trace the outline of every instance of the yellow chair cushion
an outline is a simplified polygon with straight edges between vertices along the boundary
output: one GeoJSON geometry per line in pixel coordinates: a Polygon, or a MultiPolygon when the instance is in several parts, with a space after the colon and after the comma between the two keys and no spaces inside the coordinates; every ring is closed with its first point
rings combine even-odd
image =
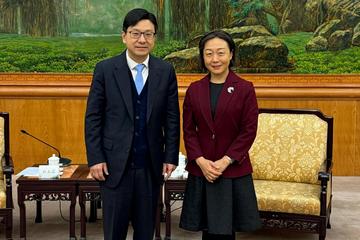
{"type": "Polygon", "coordinates": [[[0,180],[0,208],[5,208],[6,206],[6,190],[4,180],[0,180]]]}
{"type": "Polygon", "coordinates": [[[315,115],[301,114],[276,114],[262,113],[259,115],[257,135],[253,145],[249,152],[250,157],[254,172],[253,173],[254,179],[274,180],[291,182],[318,183],[318,173],[326,157],[327,135],[327,123],[315,115]]]}
{"type": "Polygon", "coordinates": [[[265,180],[254,180],[254,184],[256,193],[259,210],[265,211],[269,211],[289,213],[305,214],[310,215],[320,215],[320,185],[314,184],[299,183],[293,182],[288,182],[265,180]]]}

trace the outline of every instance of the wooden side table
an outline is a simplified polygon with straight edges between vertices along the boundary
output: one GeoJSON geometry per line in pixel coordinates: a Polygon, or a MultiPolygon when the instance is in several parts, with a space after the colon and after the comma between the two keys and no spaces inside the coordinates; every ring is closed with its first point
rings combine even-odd
{"type": "MultiPolygon", "coordinates": [[[[80,218],[80,223],[81,229],[80,236],[80,240],[85,240],[86,238],[86,201],[90,201],[92,202],[99,201],[101,200],[100,189],[99,185],[97,182],[93,181],[91,182],[79,182],[78,191],[79,189],[79,203],[81,211],[80,218]]],[[[95,212],[96,210],[96,206],[92,206],[95,207],[95,212]]]]}
{"type": "MultiPolygon", "coordinates": [[[[17,179],[18,189],[18,202],[20,213],[20,239],[26,239],[26,214],[25,201],[44,201],[70,201],[70,209],[69,240],[76,240],[75,229],[75,210],[77,191],[77,185],[75,179],[71,177],[72,178],[49,180],[43,180],[36,178],[21,177],[17,179]]],[[[42,221],[37,214],[37,221],[42,221]]],[[[40,207],[40,204],[36,205],[40,207]]]]}
{"type": "Polygon", "coordinates": [[[186,180],[174,180],[170,179],[165,182],[164,187],[164,193],[165,201],[164,201],[166,209],[166,214],[165,218],[166,224],[166,231],[165,240],[170,240],[171,238],[171,208],[170,201],[175,200],[181,200],[181,202],[184,198],[184,193],[186,184],[186,180]]]}
{"type": "Polygon", "coordinates": [[[77,183],[77,188],[79,197],[80,215],[80,240],[86,240],[86,201],[91,201],[91,207],[89,221],[95,222],[97,217],[96,216],[96,202],[101,200],[100,190],[99,183],[92,178],[89,178],[89,169],[87,165],[80,165],[76,173],[77,183]]]}

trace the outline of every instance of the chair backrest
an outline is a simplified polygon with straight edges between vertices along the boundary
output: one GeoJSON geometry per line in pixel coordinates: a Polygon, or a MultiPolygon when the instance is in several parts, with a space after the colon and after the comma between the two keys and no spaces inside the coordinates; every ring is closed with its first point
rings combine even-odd
{"type": "Polygon", "coordinates": [[[9,114],[5,112],[0,112],[0,208],[12,208],[13,204],[12,199],[11,176],[13,169],[11,165],[10,173],[8,167],[10,167],[9,143],[9,114]],[[6,169],[3,169],[4,164],[6,169]]]}
{"type": "Polygon", "coordinates": [[[308,183],[318,183],[318,172],[323,169],[325,171],[331,166],[332,156],[332,141],[333,119],[324,115],[319,110],[277,109],[260,109],[259,113],[258,127],[256,139],[249,152],[250,157],[254,171],[253,174],[254,179],[259,179],[308,183]]]}
{"type": "Polygon", "coordinates": [[[6,112],[0,112],[0,160],[5,154],[6,158],[6,162],[7,166],[9,164],[7,156],[9,156],[9,114],[6,112]]]}

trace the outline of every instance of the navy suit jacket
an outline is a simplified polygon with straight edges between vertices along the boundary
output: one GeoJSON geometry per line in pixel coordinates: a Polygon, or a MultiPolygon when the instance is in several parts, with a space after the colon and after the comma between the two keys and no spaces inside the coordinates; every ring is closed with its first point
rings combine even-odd
{"type": "Polygon", "coordinates": [[[194,175],[198,176],[202,176],[202,172],[194,160],[202,156],[209,160],[215,161],[227,155],[237,161],[232,164],[224,171],[222,176],[227,177],[238,177],[246,175],[252,172],[252,169],[248,152],[256,136],[258,116],[258,107],[254,88],[252,83],[238,77],[234,72],[230,71],[225,82],[221,93],[218,99],[214,120],[212,117],[210,105],[209,75],[198,81],[191,84],[188,89],[185,98],[183,106],[183,121],[184,139],[188,160],[187,170],[194,175]]]}
{"type": "MultiPolygon", "coordinates": [[[[106,162],[109,170],[109,175],[104,183],[110,187],[115,187],[119,182],[126,168],[133,140],[134,130],[134,112],[131,87],[131,81],[133,81],[126,59],[126,54],[124,51],[121,55],[102,61],[96,65],[88,98],[85,120],[85,138],[88,163],[89,167],[99,163],[106,162]]],[[[179,113],[178,92],[176,75],[173,67],[168,63],[160,59],[150,56],[149,61],[149,75],[147,81],[148,86],[147,115],[146,117],[148,144],[150,152],[151,168],[156,180],[160,183],[162,180],[162,173],[163,163],[178,164],[179,139],[180,135],[179,124],[179,113]]]]}

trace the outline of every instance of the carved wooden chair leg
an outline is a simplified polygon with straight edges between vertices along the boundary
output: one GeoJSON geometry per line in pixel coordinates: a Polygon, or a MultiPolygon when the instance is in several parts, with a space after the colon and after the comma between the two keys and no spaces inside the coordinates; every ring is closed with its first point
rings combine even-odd
{"type": "Polygon", "coordinates": [[[326,234],[326,222],[323,222],[323,220],[320,226],[319,233],[319,240],[325,240],[326,234]]]}
{"type": "Polygon", "coordinates": [[[7,213],[6,217],[4,217],[5,231],[5,239],[10,240],[12,240],[12,235],[13,223],[13,219],[12,212],[10,209],[7,213]]]}

